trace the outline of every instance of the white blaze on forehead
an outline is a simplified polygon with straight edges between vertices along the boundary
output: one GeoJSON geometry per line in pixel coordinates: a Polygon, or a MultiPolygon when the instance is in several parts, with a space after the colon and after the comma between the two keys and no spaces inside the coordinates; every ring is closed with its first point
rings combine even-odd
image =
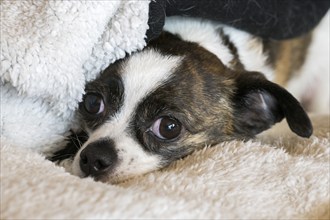
{"type": "Polygon", "coordinates": [[[147,50],[132,56],[126,63],[123,68],[122,73],[122,78],[125,90],[125,97],[124,101],[123,110],[133,110],[138,103],[150,93],[152,92],[170,77],[176,68],[180,63],[182,57],[174,56],[163,55],[156,51],[152,49],[151,50],[147,50]]]}
{"type": "Polygon", "coordinates": [[[93,136],[112,138],[122,134],[125,130],[132,117],[135,113],[137,106],[146,96],[154,91],[168,79],[169,79],[177,66],[179,65],[182,58],[177,56],[169,56],[163,55],[156,51],[151,49],[152,50],[146,50],[133,55],[122,65],[122,69],[120,71],[121,76],[124,87],[124,94],[123,105],[111,119],[94,132],[93,136]]]}

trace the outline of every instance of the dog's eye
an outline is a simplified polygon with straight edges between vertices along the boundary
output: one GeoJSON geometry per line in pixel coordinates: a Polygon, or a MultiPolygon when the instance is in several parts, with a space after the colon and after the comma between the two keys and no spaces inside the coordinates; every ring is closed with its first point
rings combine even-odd
{"type": "Polygon", "coordinates": [[[182,128],[182,127],[181,123],[177,120],[171,117],[166,116],[158,119],[154,122],[150,128],[150,131],[157,137],[164,140],[171,140],[179,136],[181,132],[182,128]]]}
{"type": "Polygon", "coordinates": [[[101,96],[101,95],[94,93],[87,93],[84,98],[84,102],[83,100],[85,110],[89,113],[92,114],[99,114],[103,112],[104,110],[104,104],[103,99],[101,96]]]}

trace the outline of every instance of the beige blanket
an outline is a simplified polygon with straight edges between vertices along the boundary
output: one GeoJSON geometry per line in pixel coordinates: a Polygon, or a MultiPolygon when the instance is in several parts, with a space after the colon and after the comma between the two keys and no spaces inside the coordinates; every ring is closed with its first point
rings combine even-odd
{"type": "Polygon", "coordinates": [[[256,140],[245,142],[230,142],[198,151],[165,169],[147,174],[117,185],[111,185],[95,182],[91,179],[80,179],[67,173],[61,168],[46,160],[37,153],[2,143],[1,154],[1,219],[122,219],[143,218],[176,219],[191,218],[254,219],[330,219],[330,213],[330,184],[330,176],[329,116],[312,116],[315,130],[314,135],[309,139],[299,138],[290,132],[285,122],[263,134],[256,140]]]}

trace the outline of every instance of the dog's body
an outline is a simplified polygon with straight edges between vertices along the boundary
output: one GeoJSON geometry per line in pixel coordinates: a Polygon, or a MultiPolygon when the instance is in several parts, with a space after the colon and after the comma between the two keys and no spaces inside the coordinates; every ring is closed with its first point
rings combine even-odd
{"type": "Polygon", "coordinates": [[[243,32],[208,21],[184,18],[172,18],[167,20],[164,33],[157,39],[152,41],[145,49],[117,62],[106,69],[99,78],[87,85],[84,100],[80,103],[79,114],[83,129],[87,134],[82,136],[85,141],[79,150],[76,146],[81,144],[72,144],[57,154],[52,160],[68,158],[70,172],[81,177],[90,176],[97,180],[113,183],[163,167],[201,147],[235,139],[249,139],[280,121],[285,117],[292,131],[303,137],[309,137],[312,133],[312,126],[308,117],[298,101],[284,89],[271,81],[277,82],[284,86],[288,85],[299,69],[303,66],[311,35],[307,35],[297,39],[280,42],[266,41],[243,32]],[[70,158],[75,154],[71,168],[70,158]]]}

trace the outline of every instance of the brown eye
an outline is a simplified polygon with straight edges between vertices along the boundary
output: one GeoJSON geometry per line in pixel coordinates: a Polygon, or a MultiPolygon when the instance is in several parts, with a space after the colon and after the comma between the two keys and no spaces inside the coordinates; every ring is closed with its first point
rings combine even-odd
{"type": "Polygon", "coordinates": [[[164,140],[170,140],[174,139],[180,135],[182,130],[182,126],[180,122],[178,120],[168,116],[166,116],[158,119],[153,123],[149,130],[157,137],[164,140]]]}
{"type": "Polygon", "coordinates": [[[89,113],[92,114],[99,114],[103,112],[104,110],[104,104],[102,96],[96,93],[87,93],[84,98],[83,102],[85,110],[89,113]]]}

